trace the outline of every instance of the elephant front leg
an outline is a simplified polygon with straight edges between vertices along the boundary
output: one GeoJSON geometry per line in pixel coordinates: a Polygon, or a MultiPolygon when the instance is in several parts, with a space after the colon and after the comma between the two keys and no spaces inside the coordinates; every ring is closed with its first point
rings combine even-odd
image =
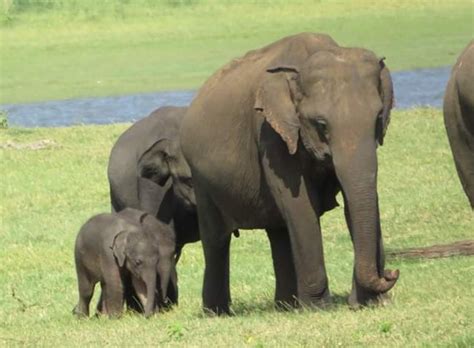
{"type": "Polygon", "coordinates": [[[280,229],[267,229],[267,235],[269,239],[271,247],[273,263],[276,281],[275,300],[276,305],[278,308],[285,309],[297,306],[297,285],[296,274],[291,249],[291,242],[286,228],[280,229]]]}
{"type": "Polygon", "coordinates": [[[101,298],[103,312],[110,317],[116,317],[122,314],[124,302],[124,289],[120,272],[114,261],[110,260],[105,261],[101,259],[101,269],[104,270],[103,279],[101,282],[102,291],[101,298]]]}
{"type": "Polygon", "coordinates": [[[304,218],[302,214],[295,214],[289,221],[289,230],[297,279],[297,287],[298,299],[301,304],[312,307],[313,306],[323,308],[328,306],[330,302],[330,295],[324,259],[322,241],[319,220],[308,219],[309,217],[304,218]]]}
{"type": "Polygon", "coordinates": [[[319,204],[317,194],[309,178],[309,173],[305,173],[305,159],[297,154],[293,156],[289,155],[284,143],[279,139],[277,134],[270,133],[268,138],[277,137],[274,141],[266,144],[263,161],[263,168],[268,186],[287,228],[291,243],[291,249],[296,272],[298,300],[302,305],[325,307],[330,300],[329,289],[324,260],[322,239],[319,221],[319,204]]]}

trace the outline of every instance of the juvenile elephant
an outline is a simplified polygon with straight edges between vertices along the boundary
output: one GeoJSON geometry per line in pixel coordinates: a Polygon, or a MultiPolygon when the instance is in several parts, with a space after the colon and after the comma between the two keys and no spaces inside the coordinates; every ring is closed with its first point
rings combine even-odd
{"type": "Polygon", "coordinates": [[[229,281],[229,249],[231,232],[237,228],[265,228],[270,239],[276,279],[276,302],[292,303],[295,296],[302,304],[324,306],[329,297],[320,227],[320,215],[338,205],[334,197],[341,189],[345,203],[345,213],[355,252],[353,287],[348,301],[353,305],[365,304],[390,290],[398,280],[399,272],[385,269],[377,190],[377,143],[382,144],[389,121],[393,92],[390,74],[382,59],[365,49],[340,47],[331,37],[321,34],[304,33],[284,38],[260,49],[252,51],[221,68],[204,83],[188,109],[183,121],[180,134],[182,150],[191,169],[196,197],[200,229],[205,259],[203,304],[206,309],[219,313],[228,313],[230,300],[229,281]]]}
{"type": "Polygon", "coordinates": [[[128,207],[139,209],[156,216],[161,222],[168,224],[175,231],[178,256],[184,244],[199,241],[199,234],[195,204],[195,200],[190,170],[181,152],[179,141],[179,130],[186,108],[169,106],[157,109],[147,117],[138,121],[134,124],[121,135],[111,150],[108,167],[108,178],[110,186],[110,194],[112,210],[117,212],[128,207]]]}
{"type": "Polygon", "coordinates": [[[451,74],[446,90],[444,98],[444,120],[457,171],[464,190],[469,200],[472,209],[474,209],[474,39],[468,45],[461,54],[453,68],[451,74]]]}
{"type": "Polygon", "coordinates": [[[121,313],[127,293],[135,292],[143,306],[146,317],[152,315],[156,306],[156,291],[158,283],[160,303],[166,303],[167,290],[170,282],[175,282],[174,255],[175,244],[174,235],[166,225],[159,223],[152,215],[133,209],[125,209],[121,213],[115,214],[106,213],[97,215],[88,220],[80,230],[75,243],[75,262],[78,281],[79,301],[73,312],[79,316],[89,316],[89,306],[96,283],[100,282],[102,291],[98,305],[98,312],[111,316],[115,316],[121,313]]]}

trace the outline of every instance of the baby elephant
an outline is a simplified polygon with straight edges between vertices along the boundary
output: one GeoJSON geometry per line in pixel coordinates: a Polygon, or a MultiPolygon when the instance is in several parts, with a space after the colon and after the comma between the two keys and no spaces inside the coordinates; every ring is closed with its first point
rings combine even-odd
{"type": "Polygon", "coordinates": [[[175,243],[174,234],[169,227],[161,223],[153,216],[135,209],[128,208],[116,214],[105,213],[94,216],[85,223],[80,230],[76,240],[75,249],[75,261],[78,280],[79,300],[73,312],[79,316],[89,316],[89,306],[96,283],[100,281],[102,293],[97,307],[99,312],[111,316],[119,315],[122,311],[125,299],[130,299],[129,294],[135,293],[144,309],[145,316],[152,315],[159,301],[165,304],[169,284],[176,281],[175,264],[174,257],[175,243]]]}

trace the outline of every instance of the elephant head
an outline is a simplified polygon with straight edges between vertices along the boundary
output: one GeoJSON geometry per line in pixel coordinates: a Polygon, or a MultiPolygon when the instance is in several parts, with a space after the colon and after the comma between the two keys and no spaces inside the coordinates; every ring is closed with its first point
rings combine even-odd
{"type": "MultiPolygon", "coordinates": [[[[112,247],[113,253],[120,267],[124,267],[132,274],[132,283],[141,302],[145,309],[145,315],[150,316],[154,311],[156,304],[156,289],[158,288],[161,302],[165,303],[167,291],[169,284],[174,281],[173,275],[175,271],[174,252],[175,248],[174,237],[161,231],[156,231],[156,226],[153,224],[159,224],[154,217],[145,213],[140,218],[141,228],[131,231],[121,231],[115,236],[112,247]],[[151,224],[147,219],[153,219],[151,224]]],[[[127,219],[127,215],[122,217],[127,219]]]]}
{"type": "Polygon", "coordinates": [[[281,137],[286,144],[290,154],[295,154],[299,147],[308,152],[315,161],[323,161],[334,170],[342,190],[348,214],[346,214],[347,222],[353,238],[355,257],[355,279],[358,284],[372,293],[383,293],[392,288],[398,277],[398,271],[384,271],[377,193],[377,162],[376,149],[378,144],[382,144],[389,121],[393,98],[393,90],[390,74],[382,59],[378,59],[372,52],[361,49],[336,47],[314,53],[303,61],[283,62],[267,69],[263,80],[256,93],[255,108],[281,137]]]}
{"type": "Polygon", "coordinates": [[[196,203],[194,192],[192,184],[191,171],[181,151],[178,138],[171,139],[163,138],[152,144],[141,156],[138,161],[137,166],[138,175],[153,181],[160,186],[164,186],[171,177],[174,194],[180,203],[186,208],[191,209],[195,209],[196,203]]]}

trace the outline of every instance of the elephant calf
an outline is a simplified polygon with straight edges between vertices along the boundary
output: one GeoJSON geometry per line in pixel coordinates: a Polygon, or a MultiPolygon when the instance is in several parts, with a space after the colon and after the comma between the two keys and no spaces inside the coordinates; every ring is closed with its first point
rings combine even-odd
{"type": "Polygon", "coordinates": [[[100,281],[102,293],[97,308],[99,313],[115,316],[122,312],[124,301],[131,292],[135,293],[144,309],[146,317],[152,315],[157,305],[156,296],[156,290],[158,285],[159,299],[164,303],[166,299],[169,283],[176,283],[174,259],[175,240],[174,235],[166,225],[159,223],[152,215],[133,209],[126,209],[117,214],[104,213],[94,216],[85,223],[80,230],[75,243],[75,259],[78,282],[79,300],[73,312],[79,316],[89,316],[89,306],[96,283],[100,281]]]}
{"type": "Polygon", "coordinates": [[[469,43],[458,59],[452,70],[450,79],[447,86],[444,99],[444,120],[457,171],[464,190],[469,200],[471,206],[474,210],[474,40],[469,43]]]}

